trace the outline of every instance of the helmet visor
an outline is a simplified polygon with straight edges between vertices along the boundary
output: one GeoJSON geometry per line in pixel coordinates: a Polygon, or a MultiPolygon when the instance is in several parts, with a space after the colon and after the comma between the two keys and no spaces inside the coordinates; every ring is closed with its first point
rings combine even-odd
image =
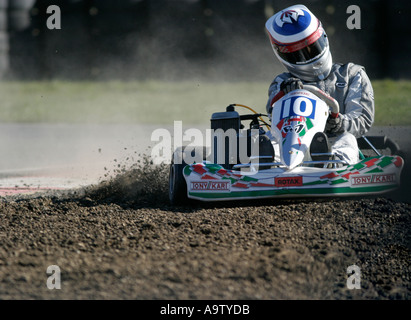
{"type": "Polygon", "coordinates": [[[324,31],[321,36],[313,43],[306,46],[298,50],[291,52],[284,52],[283,46],[278,45],[274,43],[273,45],[276,52],[282,59],[289,63],[297,65],[307,64],[312,62],[321,57],[321,56],[325,51],[328,46],[328,40],[324,31]]]}

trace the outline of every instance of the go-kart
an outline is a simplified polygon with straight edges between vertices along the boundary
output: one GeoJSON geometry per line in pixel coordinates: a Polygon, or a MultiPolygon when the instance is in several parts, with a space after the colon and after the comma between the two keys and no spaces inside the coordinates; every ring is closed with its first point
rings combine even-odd
{"type": "Polygon", "coordinates": [[[304,85],[303,89],[295,90],[279,98],[273,105],[271,124],[262,118],[267,115],[258,113],[246,106],[238,104],[229,105],[224,112],[213,113],[211,119],[212,138],[210,147],[192,147],[178,148],[174,151],[169,171],[169,198],[172,204],[183,204],[189,199],[205,201],[214,201],[244,199],[344,196],[359,196],[379,194],[392,191],[399,187],[401,173],[404,163],[399,146],[387,136],[364,136],[357,138],[359,153],[359,162],[352,164],[328,151],[315,153],[311,147],[314,137],[320,132],[324,132],[327,118],[339,114],[338,102],[315,86],[304,85]],[[235,108],[242,107],[252,110],[251,114],[240,115],[235,108]]]}

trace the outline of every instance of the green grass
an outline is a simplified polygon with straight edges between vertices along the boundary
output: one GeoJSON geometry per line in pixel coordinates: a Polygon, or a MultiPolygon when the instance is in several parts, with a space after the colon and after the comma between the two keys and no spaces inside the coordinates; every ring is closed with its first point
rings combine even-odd
{"type": "MultiPolygon", "coordinates": [[[[126,123],[172,124],[173,120],[180,120],[188,124],[208,124],[212,112],[221,111],[229,104],[238,103],[250,106],[258,112],[265,113],[265,106],[267,98],[267,91],[269,83],[256,82],[222,83],[213,83],[201,81],[166,82],[154,81],[142,81],[122,82],[118,81],[102,82],[67,82],[63,81],[25,82],[8,82],[2,81],[0,85],[1,104],[0,109],[0,122],[40,122],[63,123],[126,123]]],[[[397,81],[385,80],[373,82],[376,102],[376,120],[375,125],[411,125],[411,81],[397,81]]]]}
{"type": "Polygon", "coordinates": [[[387,80],[381,81],[374,81],[373,84],[375,99],[376,112],[375,113],[375,125],[402,125],[407,126],[411,125],[411,81],[407,81],[403,80],[399,81],[387,80]]]}

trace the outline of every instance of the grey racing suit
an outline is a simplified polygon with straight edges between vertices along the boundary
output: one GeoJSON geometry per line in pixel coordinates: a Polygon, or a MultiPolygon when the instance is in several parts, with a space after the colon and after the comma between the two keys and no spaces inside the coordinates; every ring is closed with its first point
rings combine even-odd
{"type": "MultiPolygon", "coordinates": [[[[330,137],[330,142],[332,145],[332,151],[339,157],[351,164],[358,161],[358,148],[356,138],[360,137],[366,133],[371,127],[374,121],[374,97],[372,85],[365,71],[364,67],[352,63],[344,64],[335,63],[332,67],[331,71],[328,77],[322,81],[312,82],[301,81],[305,84],[314,85],[331,96],[338,101],[340,108],[340,112],[342,119],[342,125],[340,130],[334,137],[330,137]]],[[[293,76],[286,72],[279,75],[274,79],[269,88],[269,97],[266,108],[271,119],[272,101],[275,96],[280,90],[280,86],[283,81],[293,76]]]]}

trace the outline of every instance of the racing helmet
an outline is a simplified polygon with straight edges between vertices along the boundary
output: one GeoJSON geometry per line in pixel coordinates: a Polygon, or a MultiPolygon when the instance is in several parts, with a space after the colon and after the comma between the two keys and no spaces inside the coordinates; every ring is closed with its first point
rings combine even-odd
{"type": "Polygon", "coordinates": [[[308,82],[322,80],[328,76],[331,70],[332,64],[332,56],[329,47],[328,37],[320,22],[309,10],[305,5],[294,5],[283,10],[277,13],[267,20],[266,25],[266,29],[274,52],[277,57],[290,73],[299,78],[308,82]]]}

